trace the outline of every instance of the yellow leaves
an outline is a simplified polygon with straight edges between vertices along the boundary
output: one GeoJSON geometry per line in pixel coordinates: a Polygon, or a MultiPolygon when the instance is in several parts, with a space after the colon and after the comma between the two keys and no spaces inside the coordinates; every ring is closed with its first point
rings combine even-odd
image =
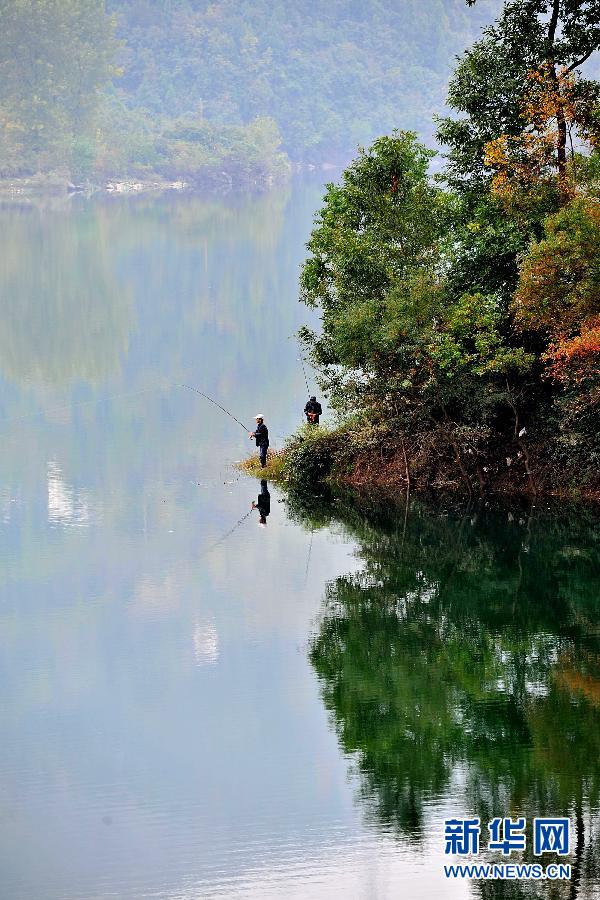
{"type": "Polygon", "coordinates": [[[506,204],[522,203],[535,187],[557,187],[564,200],[575,195],[575,186],[566,164],[566,144],[570,134],[572,145],[574,135],[590,144],[594,143],[593,129],[590,124],[589,105],[577,99],[575,76],[565,69],[557,70],[549,61],[529,73],[521,110],[523,129],[519,135],[503,134],[488,143],[484,149],[484,165],[493,171],[492,192],[506,204]]]}
{"type": "Polygon", "coordinates": [[[484,165],[494,171],[492,182],[492,193],[507,204],[517,200],[519,192],[523,193],[549,178],[554,162],[554,156],[557,138],[556,132],[551,132],[541,135],[537,135],[530,132],[525,132],[518,136],[502,135],[484,146],[484,165]]]}
{"type": "Polygon", "coordinates": [[[528,87],[523,101],[521,114],[524,121],[528,124],[532,124],[538,131],[542,131],[553,122],[557,122],[560,117],[564,117],[567,122],[576,122],[578,115],[578,110],[575,94],[575,86],[576,82],[574,76],[565,69],[556,71],[549,62],[545,62],[538,69],[531,71],[528,75],[528,87]]]}
{"type": "Polygon", "coordinates": [[[484,148],[484,163],[487,167],[494,168],[504,167],[508,161],[508,146],[510,139],[509,135],[503,135],[487,143],[484,148]]]}

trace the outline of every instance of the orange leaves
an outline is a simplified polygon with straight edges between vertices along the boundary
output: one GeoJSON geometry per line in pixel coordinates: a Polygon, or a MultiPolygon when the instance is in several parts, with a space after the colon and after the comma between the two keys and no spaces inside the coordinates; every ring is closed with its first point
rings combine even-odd
{"type": "Polygon", "coordinates": [[[528,85],[522,106],[522,116],[523,120],[541,133],[548,129],[556,131],[556,124],[561,117],[572,123],[578,122],[580,112],[576,98],[576,81],[574,76],[565,69],[556,72],[550,62],[545,62],[537,69],[531,71],[528,75],[528,85]]]}
{"type": "Polygon", "coordinates": [[[521,106],[522,130],[518,135],[501,135],[487,144],[484,149],[484,164],[493,171],[492,192],[507,205],[523,205],[532,189],[556,185],[564,202],[575,195],[575,184],[567,168],[567,141],[573,146],[574,136],[593,145],[595,138],[595,127],[589,102],[578,96],[577,81],[574,75],[565,69],[557,70],[553,64],[547,61],[529,73],[521,106]]]}
{"type": "Polygon", "coordinates": [[[517,327],[540,331],[551,341],[542,359],[547,365],[546,374],[570,394],[567,406],[570,418],[576,419],[597,409],[600,402],[600,203],[589,198],[578,197],[546,221],[544,239],[534,244],[522,264],[519,283],[512,304],[512,310],[517,327]]]}
{"type": "Polygon", "coordinates": [[[511,309],[518,327],[546,331],[554,343],[573,338],[587,322],[600,313],[600,203],[590,198],[577,197],[559,212],[546,220],[544,239],[533,244],[522,264],[519,281],[511,309]]]}
{"type": "Polygon", "coordinates": [[[547,178],[553,167],[556,142],[556,133],[549,132],[539,135],[525,132],[517,136],[502,135],[487,144],[484,149],[484,165],[494,171],[492,182],[492,193],[507,204],[518,199],[518,193],[535,186],[547,178]]]}
{"type": "Polygon", "coordinates": [[[548,337],[550,344],[541,359],[547,364],[546,374],[568,393],[566,409],[571,420],[580,419],[597,410],[600,402],[600,203],[589,198],[578,197],[545,222],[545,238],[534,244],[522,264],[519,283],[513,300],[512,309],[517,327],[540,331],[548,337]]]}
{"type": "Polygon", "coordinates": [[[564,340],[550,346],[545,358],[549,364],[548,375],[561,385],[570,394],[565,411],[571,421],[580,420],[584,417],[595,416],[600,408],[600,316],[596,316],[584,323],[580,334],[569,340],[564,340]]]}
{"type": "Polygon", "coordinates": [[[600,315],[588,319],[583,325],[580,334],[573,338],[560,341],[551,345],[545,357],[550,364],[549,372],[552,377],[564,384],[581,386],[585,381],[600,379],[600,315]]]}

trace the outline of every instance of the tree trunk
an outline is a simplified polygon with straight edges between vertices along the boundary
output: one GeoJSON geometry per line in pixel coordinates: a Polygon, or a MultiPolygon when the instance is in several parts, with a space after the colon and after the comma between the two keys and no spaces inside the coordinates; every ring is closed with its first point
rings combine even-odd
{"type": "Polygon", "coordinates": [[[556,71],[555,54],[555,40],[560,10],[560,0],[553,0],[552,12],[548,28],[547,57],[547,62],[549,70],[555,89],[557,101],[557,109],[556,113],[558,134],[557,145],[557,162],[560,200],[561,206],[567,193],[566,181],[567,159],[567,124],[560,89],[560,82],[556,71]]]}

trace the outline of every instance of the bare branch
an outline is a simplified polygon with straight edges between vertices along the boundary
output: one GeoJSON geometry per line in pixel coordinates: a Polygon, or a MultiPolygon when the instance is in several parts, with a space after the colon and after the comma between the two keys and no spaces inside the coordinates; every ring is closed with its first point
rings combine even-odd
{"type": "Polygon", "coordinates": [[[594,48],[593,48],[580,59],[571,64],[566,70],[567,73],[571,72],[576,69],[589,59],[593,52],[594,52],[594,48]]]}

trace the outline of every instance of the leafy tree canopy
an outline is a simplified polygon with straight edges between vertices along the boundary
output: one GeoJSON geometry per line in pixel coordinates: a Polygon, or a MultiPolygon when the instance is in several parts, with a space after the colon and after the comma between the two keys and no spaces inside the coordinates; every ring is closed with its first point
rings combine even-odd
{"type": "Polygon", "coordinates": [[[378,140],[347,169],[338,185],[329,185],[311,237],[301,281],[302,299],[322,312],[322,333],[302,333],[323,373],[323,385],[342,414],[360,408],[385,431],[382,453],[418,433],[421,449],[443,437],[470,492],[472,474],[484,488],[489,465],[482,464],[499,450],[509,467],[515,454],[532,491],[535,486],[523,434],[534,431],[547,463],[563,462],[566,445],[571,447],[571,463],[590,473],[600,454],[600,367],[598,359],[600,309],[598,305],[600,85],[578,72],[600,45],[600,0],[507,0],[498,19],[461,59],[450,85],[449,102],[463,117],[440,121],[439,137],[448,150],[445,169],[433,180],[427,166],[429,153],[414,135],[400,132],[378,140]]]}

